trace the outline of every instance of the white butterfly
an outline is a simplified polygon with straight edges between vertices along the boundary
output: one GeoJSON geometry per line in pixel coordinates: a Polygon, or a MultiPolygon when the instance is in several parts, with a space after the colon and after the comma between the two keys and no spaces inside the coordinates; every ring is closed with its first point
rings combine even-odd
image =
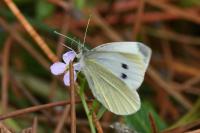
{"type": "MultiPolygon", "coordinates": [[[[85,75],[88,82],[90,88],[94,96],[101,103],[110,111],[116,114],[121,115],[127,115],[132,114],[139,110],[141,104],[139,96],[137,90],[143,82],[145,73],[148,66],[151,55],[151,49],[145,45],[139,42],[115,42],[104,44],[90,50],[86,49],[84,46],[86,35],[90,19],[89,19],[86,30],[83,44],[81,44],[75,40],[74,40],[57,32],[54,32],[69,39],[78,44],[80,53],[76,56],[80,62],[74,65],[75,70],[81,70],[85,75]]],[[[62,64],[58,63],[57,68],[63,68],[61,69],[57,69],[56,73],[60,73],[65,71],[64,69],[66,64],[62,64]]],[[[69,73],[67,73],[65,77],[68,85],[69,82],[69,73]]],[[[66,61],[64,62],[66,63],[70,61],[66,61]]],[[[65,59],[63,60],[69,60],[65,59]]]]}
{"type": "Polygon", "coordinates": [[[137,90],[140,86],[143,81],[144,77],[151,55],[151,49],[143,44],[138,42],[112,42],[114,43],[109,43],[101,45],[91,50],[83,50],[79,55],[79,61],[81,70],[85,75],[93,94],[97,99],[101,103],[110,111],[116,114],[121,115],[128,115],[134,113],[139,110],[141,104],[139,96],[137,90]]]}
{"type": "MultiPolygon", "coordinates": [[[[58,62],[54,63],[51,67],[51,70],[53,74],[57,75],[65,72],[64,81],[65,85],[69,85],[69,71],[66,72],[70,60],[74,60],[75,56],[78,58],[78,63],[74,63],[74,69],[80,71],[84,73],[88,82],[90,88],[93,94],[97,99],[100,102],[110,111],[116,114],[121,115],[128,115],[136,112],[140,107],[140,99],[137,90],[143,82],[144,77],[151,55],[151,49],[143,44],[138,42],[112,42],[114,43],[109,43],[101,45],[91,50],[86,49],[81,43],[79,46],[80,52],[78,55],[73,51],[68,52],[63,55],[63,59],[66,63],[58,62]]],[[[76,80],[76,73],[74,73],[76,80]]]]}

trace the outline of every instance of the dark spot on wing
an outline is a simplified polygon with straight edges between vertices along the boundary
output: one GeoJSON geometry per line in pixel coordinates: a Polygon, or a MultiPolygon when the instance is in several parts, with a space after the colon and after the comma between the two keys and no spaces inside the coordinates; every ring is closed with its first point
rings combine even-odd
{"type": "Polygon", "coordinates": [[[128,69],[128,65],[123,63],[121,64],[122,68],[127,69],[128,69]]]}
{"type": "Polygon", "coordinates": [[[122,80],[123,79],[127,79],[127,75],[123,73],[121,75],[122,80]]]}

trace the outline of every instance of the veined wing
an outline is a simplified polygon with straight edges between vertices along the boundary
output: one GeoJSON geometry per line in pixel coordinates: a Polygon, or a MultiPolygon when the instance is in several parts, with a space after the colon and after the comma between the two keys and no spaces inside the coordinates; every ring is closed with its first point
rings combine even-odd
{"type": "Polygon", "coordinates": [[[140,108],[140,100],[139,96],[137,92],[130,89],[128,87],[125,83],[110,72],[95,61],[86,59],[85,62],[86,67],[82,69],[86,77],[93,94],[97,99],[99,101],[109,110],[114,113],[120,115],[126,115],[134,113],[140,108]]]}
{"type": "Polygon", "coordinates": [[[97,63],[101,65],[101,67],[102,67],[111,73],[117,78],[121,79],[131,90],[137,90],[140,86],[142,83],[144,79],[144,75],[146,70],[145,63],[144,63],[141,55],[132,54],[126,53],[115,52],[97,51],[91,51],[84,57],[88,60],[92,60],[97,63]]]}
{"type": "Polygon", "coordinates": [[[151,49],[142,43],[138,42],[110,42],[112,43],[107,43],[99,46],[91,50],[92,51],[97,51],[118,52],[128,54],[141,55],[142,58],[144,62],[145,68],[146,69],[149,63],[152,51],[151,50],[151,49]]]}

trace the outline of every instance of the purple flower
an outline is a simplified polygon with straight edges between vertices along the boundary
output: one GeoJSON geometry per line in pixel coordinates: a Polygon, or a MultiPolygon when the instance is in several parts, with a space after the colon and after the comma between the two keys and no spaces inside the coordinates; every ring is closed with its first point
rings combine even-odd
{"type": "MultiPolygon", "coordinates": [[[[65,85],[68,86],[70,85],[70,81],[69,66],[69,62],[74,60],[75,56],[76,58],[76,53],[74,51],[71,51],[67,52],[64,54],[63,55],[64,64],[63,62],[56,62],[50,66],[51,72],[51,73],[55,75],[59,75],[63,73],[64,73],[64,77],[63,80],[65,85]]],[[[73,63],[74,71],[74,80],[76,80],[77,76],[76,71],[80,71],[81,67],[80,68],[80,63],[75,63],[74,65],[73,63]]]]}

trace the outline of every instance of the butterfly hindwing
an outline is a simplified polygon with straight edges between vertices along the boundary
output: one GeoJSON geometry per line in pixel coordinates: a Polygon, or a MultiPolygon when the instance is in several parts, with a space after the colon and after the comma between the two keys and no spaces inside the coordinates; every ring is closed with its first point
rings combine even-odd
{"type": "Polygon", "coordinates": [[[113,43],[109,43],[101,45],[91,50],[84,52],[80,60],[80,64],[82,65],[82,70],[86,77],[93,94],[107,109],[116,114],[122,115],[126,115],[131,114],[137,111],[140,107],[140,99],[137,90],[140,86],[142,84],[147,67],[148,66],[151,54],[151,49],[141,43],[135,42],[115,42],[113,43]]]}
{"type": "Polygon", "coordinates": [[[131,114],[137,111],[140,107],[140,100],[139,96],[137,92],[130,89],[128,87],[124,82],[115,76],[106,69],[96,62],[92,60],[88,59],[85,59],[85,65],[88,67],[83,68],[83,72],[84,72],[88,81],[90,87],[95,97],[107,108],[112,112],[116,114],[122,115],[126,115],[131,114]]]}

